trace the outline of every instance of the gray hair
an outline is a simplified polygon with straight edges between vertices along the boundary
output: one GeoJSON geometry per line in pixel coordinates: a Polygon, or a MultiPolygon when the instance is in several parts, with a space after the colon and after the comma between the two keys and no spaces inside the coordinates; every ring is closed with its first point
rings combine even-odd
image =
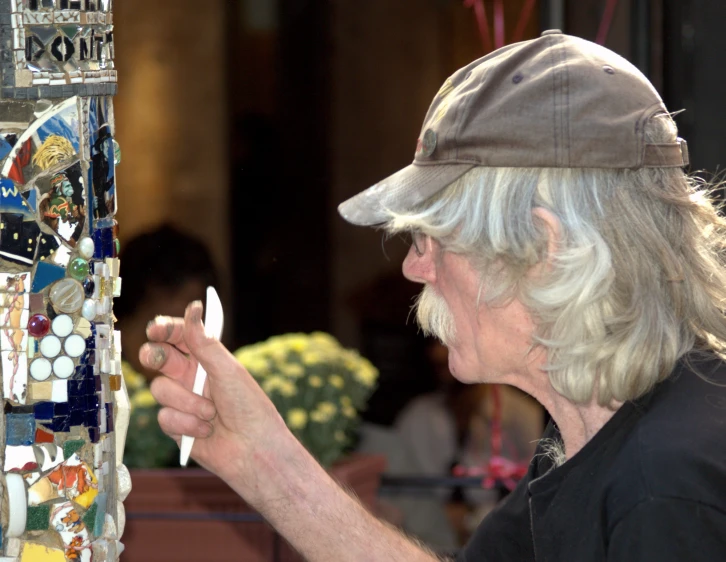
{"type": "MultiPolygon", "coordinates": [[[[537,326],[533,343],[547,349],[546,369],[554,389],[575,403],[588,403],[595,394],[601,405],[638,398],[671,373],[677,360],[691,349],[712,349],[723,356],[726,349],[726,272],[723,256],[726,240],[726,224],[711,201],[708,186],[677,168],[604,169],[536,168],[475,168],[410,213],[391,213],[385,228],[391,233],[416,229],[438,240],[446,251],[464,255],[481,274],[481,298],[494,306],[516,297],[528,308],[537,326]],[[561,226],[553,255],[548,255],[548,236],[544,225],[532,211],[541,206],[557,216],[561,226]],[[541,276],[526,276],[533,266],[546,262],[549,266],[541,276]]],[[[646,139],[652,143],[675,142],[676,129],[670,115],[659,115],[646,125],[646,139]]]]}

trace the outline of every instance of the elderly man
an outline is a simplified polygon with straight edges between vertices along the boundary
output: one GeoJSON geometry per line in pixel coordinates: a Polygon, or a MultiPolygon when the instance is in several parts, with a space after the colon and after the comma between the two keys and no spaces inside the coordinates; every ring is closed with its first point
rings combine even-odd
{"type": "MultiPolygon", "coordinates": [[[[416,311],[421,326],[449,346],[451,372],[461,381],[507,383],[528,392],[547,408],[553,419],[525,478],[508,500],[487,517],[459,559],[465,561],[552,561],[557,562],[726,560],[726,368],[720,358],[726,349],[726,273],[722,260],[726,226],[696,181],[685,176],[686,146],[652,85],[631,65],[608,49],[550,30],[537,39],[505,47],[461,69],[444,83],[427,114],[413,164],[342,204],[339,211],[349,222],[412,234],[412,245],[403,265],[404,276],[425,285],[416,311]]],[[[293,438],[265,395],[220,343],[204,337],[201,303],[193,303],[183,319],[159,319],[147,328],[151,342],[141,352],[143,362],[167,375],[154,381],[153,392],[165,407],[158,418],[165,431],[177,440],[182,433],[197,436],[193,457],[221,477],[254,506],[310,561],[436,561],[434,555],[374,518],[338,487],[293,438]],[[190,393],[197,360],[209,371],[209,384],[204,398],[190,393]]]]}

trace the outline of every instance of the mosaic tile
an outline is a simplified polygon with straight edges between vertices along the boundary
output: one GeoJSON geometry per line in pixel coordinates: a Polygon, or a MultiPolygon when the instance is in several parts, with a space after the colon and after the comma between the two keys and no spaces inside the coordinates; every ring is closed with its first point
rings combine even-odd
{"type": "Polygon", "coordinates": [[[29,386],[29,397],[34,400],[50,400],[52,395],[52,382],[48,381],[49,382],[31,382],[29,386]]]}
{"type": "Polygon", "coordinates": [[[24,544],[21,557],[19,562],[66,562],[66,558],[64,550],[48,547],[44,545],[28,542],[24,544]]]}
{"type": "Polygon", "coordinates": [[[9,414],[5,416],[6,440],[6,444],[10,446],[14,446],[33,445],[35,436],[35,416],[32,414],[9,414]]]}
{"type": "Polygon", "coordinates": [[[63,463],[66,457],[64,456],[63,449],[57,445],[53,444],[43,444],[36,447],[36,458],[41,457],[39,464],[41,472],[46,472],[55,468],[63,463]]]}
{"type": "Polygon", "coordinates": [[[53,372],[56,377],[63,379],[67,379],[73,375],[75,371],[75,365],[72,358],[66,355],[62,355],[53,361],[53,372]]]}
{"type": "Polygon", "coordinates": [[[52,324],[51,328],[54,335],[60,338],[64,338],[68,336],[73,332],[74,324],[72,317],[65,314],[61,314],[54,318],[52,324]]]}
{"type": "Polygon", "coordinates": [[[74,441],[67,441],[63,446],[63,451],[66,458],[70,458],[74,454],[80,450],[85,444],[85,442],[80,440],[74,441]]]}
{"type": "MultiPolygon", "coordinates": [[[[7,474],[5,478],[5,482],[7,497],[7,526],[4,530],[5,537],[12,538],[16,538],[22,535],[25,529],[27,517],[27,501],[25,485],[22,476],[17,474],[7,474]]],[[[6,549],[6,553],[16,552],[15,545],[9,541],[6,549]]]]}
{"type": "Polygon", "coordinates": [[[50,521],[50,517],[51,505],[44,505],[42,506],[29,506],[27,512],[26,531],[41,531],[48,530],[50,521]]]}
{"type": "Polygon", "coordinates": [[[39,262],[36,267],[36,269],[31,290],[32,293],[38,293],[54,282],[64,278],[66,273],[64,268],[45,262],[39,262]]]}
{"type": "Polygon", "coordinates": [[[36,429],[35,438],[35,444],[51,443],[55,442],[54,441],[54,435],[41,429],[36,429]]]}
{"type": "MultiPolygon", "coordinates": [[[[53,370],[51,362],[47,359],[42,357],[33,360],[30,365],[29,370],[31,377],[36,381],[44,381],[50,378],[53,370]]],[[[34,383],[30,383],[32,388],[34,383]]],[[[36,398],[35,396],[31,396],[31,398],[36,398]]]]}
{"type": "Polygon", "coordinates": [[[61,340],[56,336],[52,335],[48,335],[43,338],[40,342],[40,351],[43,356],[50,359],[55,358],[61,352],[62,346],[61,340]]]}
{"type": "Polygon", "coordinates": [[[0,353],[2,365],[4,398],[21,404],[25,404],[27,393],[27,383],[28,373],[27,356],[25,352],[4,351],[0,353]]]}
{"type": "Polygon", "coordinates": [[[4,472],[19,471],[34,470],[38,468],[38,464],[35,455],[34,450],[32,446],[11,446],[9,445],[5,447],[4,472]]]}
{"type": "Polygon", "coordinates": [[[52,386],[51,401],[59,403],[67,402],[68,398],[68,393],[67,380],[53,380],[52,382],[52,386]]]}
{"type": "Polygon", "coordinates": [[[45,311],[46,308],[45,303],[44,295],[39,293],[31,293],[29,296],[30,313],[34,314],[41,313],[45,311]]]}

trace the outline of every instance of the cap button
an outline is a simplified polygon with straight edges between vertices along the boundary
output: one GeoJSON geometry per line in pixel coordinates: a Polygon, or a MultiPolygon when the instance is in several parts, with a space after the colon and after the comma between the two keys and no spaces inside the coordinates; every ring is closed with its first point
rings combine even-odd
{"type": "Polygon", "coordinates": [[[421,139],[419,139],[416,154],[417,157],[424,158],[428,158],[434,153],[437,143],[437,133],[432,129],[427,129],[421,139]]]}
{"type": "Polygon", "coordinates": [[[558,29],[549,29],[551,30],[546,30],[541,33],[541,36],[554,35],[558,34],[562,34],[562,31],[558,29]]]}

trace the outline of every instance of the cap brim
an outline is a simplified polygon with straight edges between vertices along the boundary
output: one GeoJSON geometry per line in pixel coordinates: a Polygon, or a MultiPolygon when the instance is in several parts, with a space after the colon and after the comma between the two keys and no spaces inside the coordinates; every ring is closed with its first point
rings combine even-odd
{"type": "Polygon", "coordinates": [[[443,189],[475,166],[471,164],[451,164],[419,165],[414,163],[404,168],[371,187],[359,193],[339,205],[338,211],[345,220],[355,225],[370,226],[385,223],[390,219],[390,211],[397,212],[409,211],[443,189]]]}

